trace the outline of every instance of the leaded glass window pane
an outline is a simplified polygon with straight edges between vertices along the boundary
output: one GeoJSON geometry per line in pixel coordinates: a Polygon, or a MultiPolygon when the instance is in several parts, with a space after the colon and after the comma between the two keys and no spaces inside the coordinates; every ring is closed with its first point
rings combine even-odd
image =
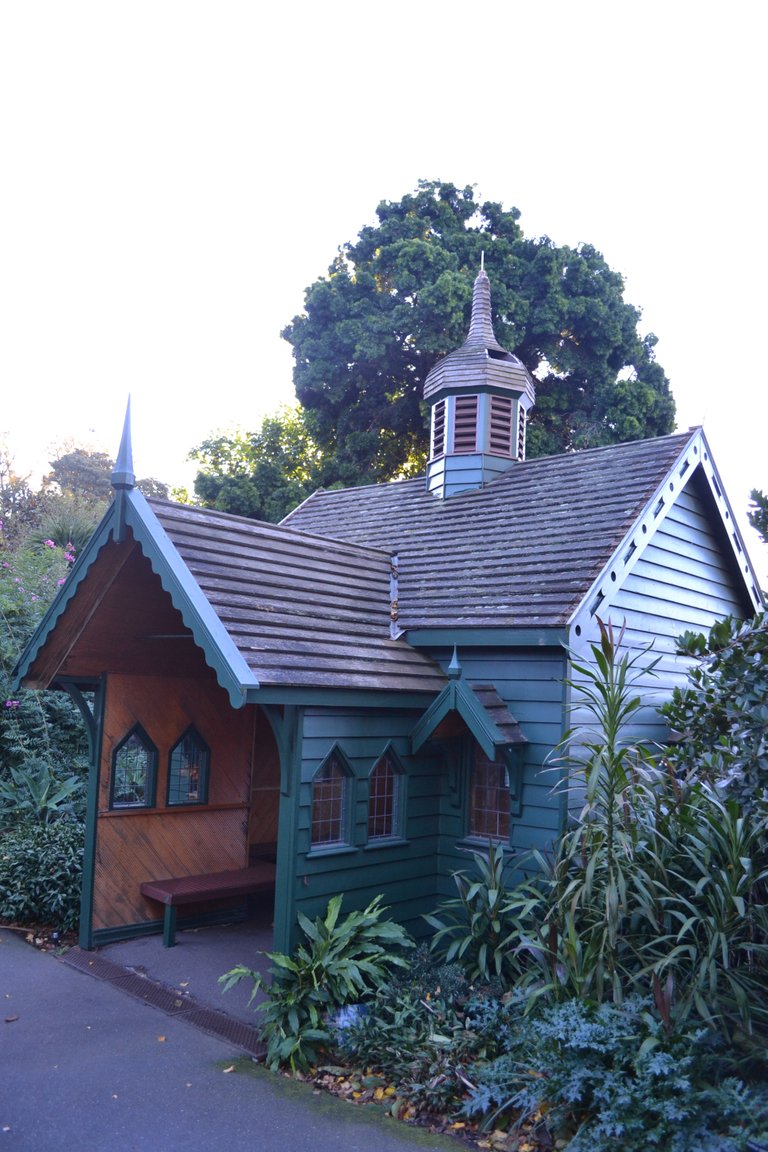
{"type": "Polygon", "coordinates": [[[490,761],[479,747],[475,744],[472,770],[469,829],[470,835],[485,839],[508,841],[510,832],[510,793],[508,771],[503,763],[490,761]]]}
{"type": "Polygon", "coordinates": [[[336,755],[332,754],[321,767],[314,777],[312,789],[312,806],[311,839],[313,845],[343,843],[345,839],[347,777],[336,755]]]}
{"type": "Polygon", "coordinates": [[[390,838],[398,834],[400,787],[400,775],[391,756],[385,754],[379,759],[370,776],[368,832],[368,840],[390,838]]]}
{"type": "Polygon", "coordinates": [[[142,729],[137,727],[118,745],[113,754],[110,794],[110,807],[116,809],[150,807],[154,805],[155,774],[157,751],[142,729]]]}
{"type": "Polygon", "coordinates": [[[203,804],[207,802],[210,750],[194,728],[190,728],[182,737],[171,751],[169,761],[168,794],[167,802],[169,806],[192,804],[203,804]]]}

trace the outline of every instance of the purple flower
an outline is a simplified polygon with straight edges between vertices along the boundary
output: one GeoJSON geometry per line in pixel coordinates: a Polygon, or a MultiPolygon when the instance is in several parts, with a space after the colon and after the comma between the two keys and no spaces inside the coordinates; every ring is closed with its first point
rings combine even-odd
{"type": "Polygon", "coordinates": [[[5,701],[5,709],[14,709],[20,707],[20,700],[15,700],[9,699],[5,701]]]}
{"type": "Polygon", "coordinates": [[[50,539],[46,539],[44,542],[44,546],[51,548],[56,548],[56,545],[54,541],[50,539]]]}

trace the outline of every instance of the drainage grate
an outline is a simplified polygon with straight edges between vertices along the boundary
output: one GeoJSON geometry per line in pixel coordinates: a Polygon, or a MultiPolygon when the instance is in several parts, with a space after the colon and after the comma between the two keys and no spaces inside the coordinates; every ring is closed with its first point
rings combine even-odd
{"type": "Polygon", "coordinates": [[[183,996],[178,992],[140,975],[129,973],[121,968],[119,977],[109,978],[109,982],[122,991],[169,1014],[175,1014],[188,1011],[193,1005],[192,998],[183,996]]]}
{"type": "Polygon", "coordinates": [[[266,1047],[257,1029],[224,1013],[203,1006],[192,997],[122,967],[98,955],[73,947],[61,957],[62,961],[72,967],[112,984],[116,988],[170,1015],[174,1015],[207,1033],[230,1043],[259,1060],[264,1060],[266,1047]]]}
{"type": "Polygon", "coordinates": [[[266,1045],[255,1028],[223,1013],[214,1010],[195,1006],[183,1016],[184,1020],[206,1032],[229,1042],[246,1051],[258,1060],[263,1060],[266,1054],[266,1045]]]}
{"type": "Polygon", "coordinates": [[[84,951],[79,948],[71,948],[61,956],[63,962],[80,970],[88,972],[98,978],[106,980],[110,980],[125,974],[125,969],[95,953],[84,951]]]}

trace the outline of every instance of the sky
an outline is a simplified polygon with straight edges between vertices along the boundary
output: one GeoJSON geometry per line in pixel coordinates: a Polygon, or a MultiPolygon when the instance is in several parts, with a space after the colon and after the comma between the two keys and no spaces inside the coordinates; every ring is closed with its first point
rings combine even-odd
{"type": "Polygon", "coordinates": [[[130,393],[136,472],[174,485],[191,484],[190,450],[216,431],[255,430],[264,415],[293,400],[291,351],[279,332],[302,308],[305,288],[326,272],[338,248],[374,220],[379,200],[399,200],[425,178],[475,185],[477,197],[518,207],[526,236],[548,235],[558,244],[592,243],[626,282],[625,298],[642,310],[641,330],[658,335],[657,357],[670,379],[681,430],[701,423],[761,580],[768,584],[768,551],[745,525],[750,488],[768,488],[765,332],[767,241],[765,6],[754,1],[490,0],[472,7],[434,0],[268,4],[214,0],[40,0],[34,3],[0,3],[0,434],[18,473],[36,476],[71,442],[115,455],[130,393]]]}

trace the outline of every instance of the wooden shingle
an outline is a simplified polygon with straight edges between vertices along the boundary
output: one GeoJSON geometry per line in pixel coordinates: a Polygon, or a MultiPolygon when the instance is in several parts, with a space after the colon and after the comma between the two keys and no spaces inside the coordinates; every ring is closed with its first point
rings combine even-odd
{"type": "Polygon", "coordinates": [[[517,463],[487,487],[439,500],[426,491],[423,478],[353,489],[317,492],[282,521],[289,528],[399,554],[399,623],[401,628],[454,627],[561,627],[566,623],[595,578],[676,461],[691,436],[687,433],[517,463]]]}

